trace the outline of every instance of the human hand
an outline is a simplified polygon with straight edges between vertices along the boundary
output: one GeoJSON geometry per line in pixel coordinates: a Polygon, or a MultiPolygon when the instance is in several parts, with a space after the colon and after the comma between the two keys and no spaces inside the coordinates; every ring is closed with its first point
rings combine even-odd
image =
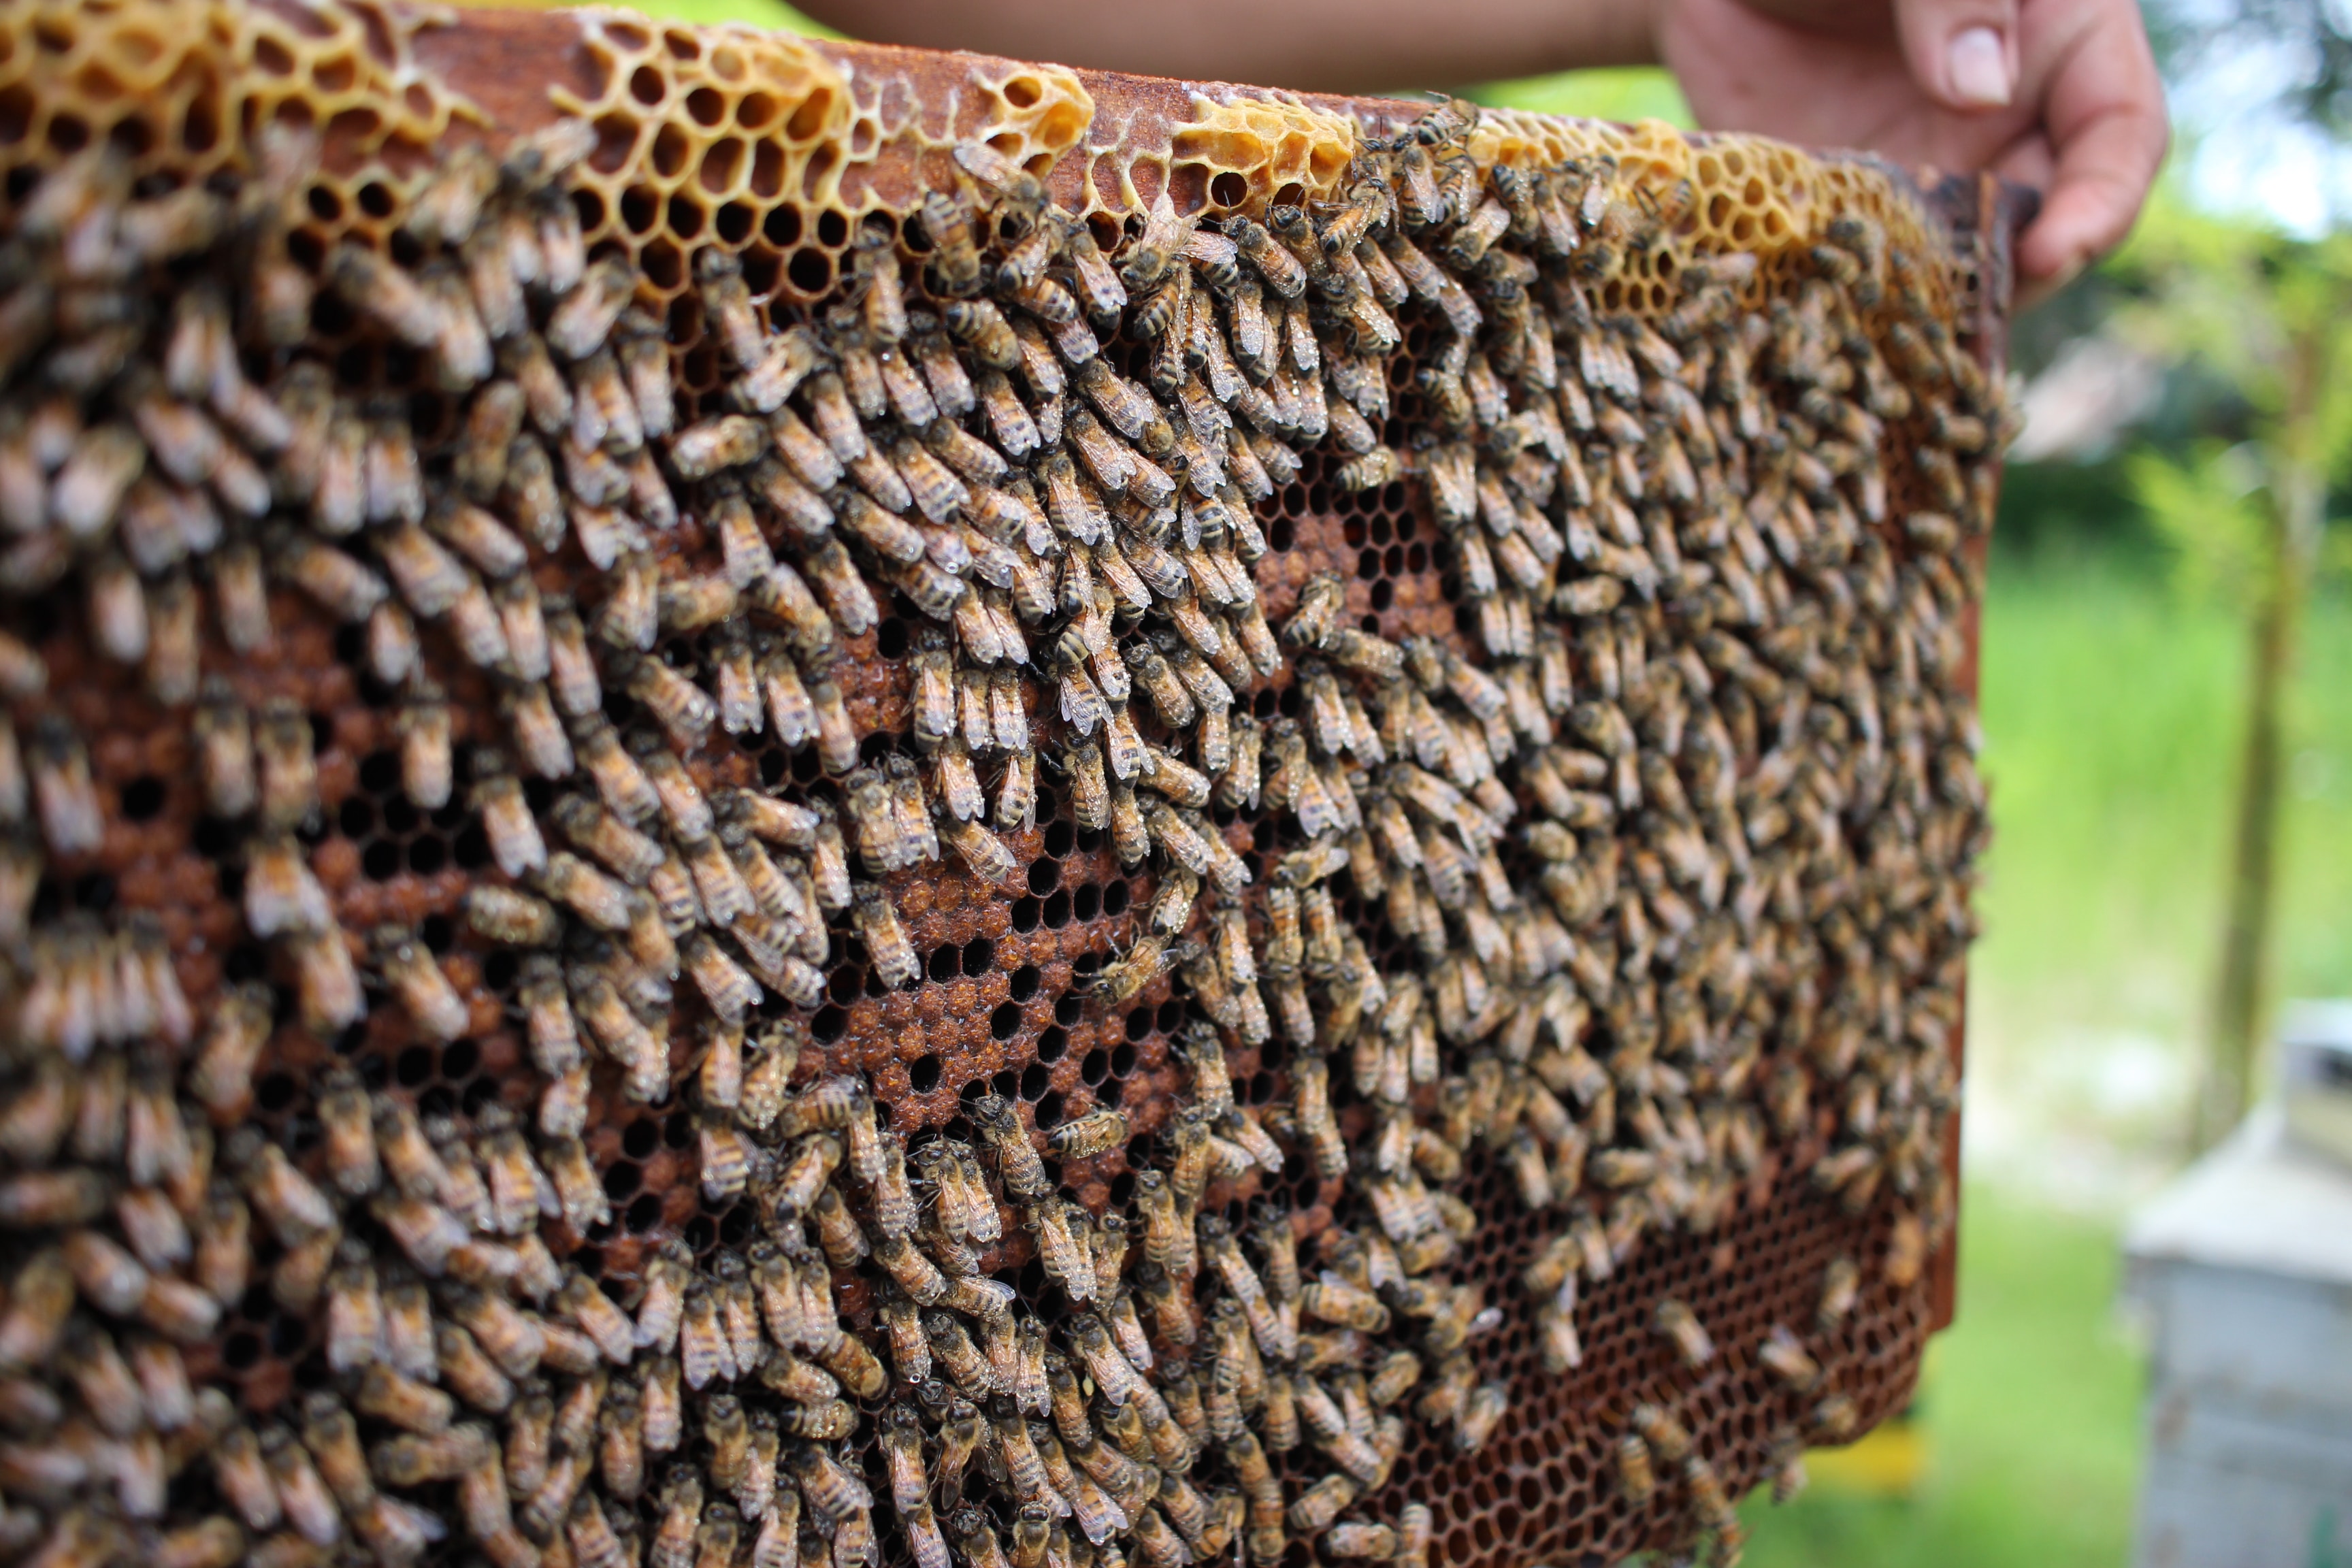
{"type": "Polygon", "coordinates": [[[2030,293],[2055,289],[2122,238],[2137,216],[2168,142],[2161,85],[2134,0],[1658,0],[1656,43],[1703,127],[1758,132],[1812,146],[1860,146],[1898,162],[1958,170],[1988,169],[2043,192],[2042,209],[2018,243],[2017,266],[2030,293]]]}

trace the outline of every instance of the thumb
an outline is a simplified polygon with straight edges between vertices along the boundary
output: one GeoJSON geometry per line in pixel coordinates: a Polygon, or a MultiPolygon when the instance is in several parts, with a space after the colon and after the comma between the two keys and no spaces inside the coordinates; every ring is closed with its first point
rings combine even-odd
{"type": "Polygon", "coordinates": [[[2017,0],[1895,0],[1895,19],[1901,47],[1912,76],[1927,94],[1948,107],[1966,112],[2007,106],[2016,92],[2019,71],[2017,0]]]}

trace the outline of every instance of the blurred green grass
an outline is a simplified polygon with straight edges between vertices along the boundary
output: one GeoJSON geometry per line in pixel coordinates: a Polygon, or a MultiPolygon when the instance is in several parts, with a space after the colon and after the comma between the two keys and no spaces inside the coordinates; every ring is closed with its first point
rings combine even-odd
{"type": "MultiPolygon", "coordinates": [[[[1995,556],[1984,608],[1981,702],[1996,835],[1978,906],[1986,934],[1971,963],[1970,1113],[2024,1171],[2049,1175],[2052,1161],[2108,1164],[2127,1178],[2105,1197],[2121,1198],[2179,1154],[2196,1046],[2205,1030],[2237,778],[2246,637],[2238,619],[2217,603],[2176,591],[2147,555],[2071,532],[1995,556]]],[[[2352,991],[2352,689],[2332,676],[2352,655],[2352,603],[2337,586],[2312,604],[2290,710],[2290,783],[2279,888],[2277,995],[2329,994],[2352,991]]]]}

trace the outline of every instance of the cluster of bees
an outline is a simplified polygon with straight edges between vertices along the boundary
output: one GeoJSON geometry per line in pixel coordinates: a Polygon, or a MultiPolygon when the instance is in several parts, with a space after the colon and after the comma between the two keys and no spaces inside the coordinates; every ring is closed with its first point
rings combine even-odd
{"type": "MultiPolygon", "coordinates": [[[[1929,266],[1860,218],[1835,223],[1757,306],[1753,256],[1688,259],[1664,318],[1610,314],[1601,287],[1665,246],[1675,215],[1604,159],[1528,170],[1469,157],[1475,111],[1452,105],[1360,152],[1339,200],[1212,221],[1160,209],[1110,253],[1031,175],[975,143],[907,222],[924,245],[863,228],[837,305],[798,322],[764,311],[727,249],[701,248],[692,277],[726,376],[722,407],[692,417],[626,259],[585,249],[567,184],[596,139],[583,121],[447,159],[408,204],[396,258],[350,242],[305,268],[286,242],[313,148],[266,131],[244,185],[146,191],[99,148],[32,186],[0,244],[0,594],[77,598],[87,640],[185,721],[208,816],[239,828],[243,919],[280,975],[192,1009],[152,924],[31,921],[45,863],[98,848],[107,811],[35,648],[0,636],[0,686],[29,727],[0,726],[0,930],[20,959],[0,1138],[7,1283],[0,1315],[0,1545],[43,1567],[411,1564],[455,1549],[505,1568],[1175,1567],[1226,1557],[1425,1562],[1433,1511],[1381,1491],[1415,1429],[1475,1453],[1507,1416],[1476,1342],[1525,1310],[1556,1373],[1580,1363],[1577,1300],[1654,1233],[1713,1230],[1777,1148],[1821,1147],[1809,1179],[1853,1215],[1892,1209],[1886,1254],[1831,1269],[1817,1331],[1850,1312],[1866,1269],[1909,1285],[1949,1217],[1939,1166],[1971,859],[1985,833],[1962,679],[1967,540],[1988,522],[1998,400],[1946,329],[1929,266]],[[921,975],[887,879],[950,858],[983,884],[1010,885],[1045,765],[1085,830],[1154,878],[1131,942],[1087,983],[1103,1007],[1170,983],[1195,1005],[1176,1048],[1189,1080],[1123,1213],[1075,1204],[1045,1167],[1127,1144],[1129,1116],[1108,1107],[1046,1130],[993,1094],[967,1106],[971,1140],[886,1128],[861,1078],[823,1070],[802,1031],[845,935],[888,987],[921,975]],[[268,639],[274,583],[362,633],[369,669],[396,698],[402,790],[418,806],[477,811],[494,865],[465,900],[471,931],[515,951],[534,1101],[436,1118],[338,1070],[310,1085],[320,1143],[299,1160],[244,1120],[279,1022],[333,1037],[387,999],[428,1042],[467,1034],[467,1006],[417,931],[344,931],[308,855],[320,790],[308,718],[202,671],[268,639]],[[1317,474],[1334,489],[1423,488],[1469,635],[1391,642],[1354,619],[1328,573],[1270,623],[1252,566],[1269,552],[1258,509],[1317,474]],[[549,1247],[613,1217],[583,1134],[601,1091],[692,1110],[703,1197],[753,1206],[754,1238],[700,1260],[672,1243],[617,1297],[549,1247]],[[253,1287],[320,1324],[328,1378],[255,1418],[188,1364],[253,1287]],[[437,444],[304,350],[322,315],[395,343],[458,414],[437,444]],[[906,743],[874,761],[843,700],[843,657],[895,600],[912,607],[906,743]],[[1454,1279],[1480,1223],[1457,1189],[1490,1164],[1558,1228],[1507,1300],[1454,1279]],[[749,737],[817,756],[820,784],[715,789],[697,761],[749,737]],[[1339,1196],[1328,1226],[1221,1195],[1302,1163],[1339,1196]],[[1226,1051],[1281,1044],[1286,1090],[1262,1107],[1236,1100],[1226,1051]],[[498,735],[457,767],[450,687],[494,692],[498,735]],[[1060,1300],[1047,1314],[982,1267],[1027,1247],[1060,1300]],[[1219,823],[1272,814],[1284,847],[1251,869],[1219,823]],[[1259,720],[1251,695],[1287,681],[1297,716],[1259,720]],[[1411,327],[1427,338],[1409,385],[1391,376],[1411,327]]],[[[1737,1554],[1727,1486],[1670,1408],[1637,1407],[1615,1447],[1627,1505],[1671,1493],[1690,1531],[1737,1554]]],[[[1781,1462],[1856,1419],[1818,1352],[1784,1325],[1756,1353],[1805,1411],[1775,1439],[1781,1462]]],[[[1705,1323],[1670,1299],[1653,1327],[1694,1373],[1718,1354],[1705,1323]]]]}

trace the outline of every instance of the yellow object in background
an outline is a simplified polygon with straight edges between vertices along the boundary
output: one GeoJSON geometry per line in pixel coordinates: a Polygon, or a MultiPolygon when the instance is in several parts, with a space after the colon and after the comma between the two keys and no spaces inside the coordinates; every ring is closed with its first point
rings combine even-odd
{"type": "Polygon", "coordinates": [[[1809,1450],[1804,1458],[1812,1487],[1846,1495],[1902,1499],[1913,1496],[1925,1474],[1927,1456],[1927,1435],[1916,1401],[1849,1446],[1809,1450]]]}

